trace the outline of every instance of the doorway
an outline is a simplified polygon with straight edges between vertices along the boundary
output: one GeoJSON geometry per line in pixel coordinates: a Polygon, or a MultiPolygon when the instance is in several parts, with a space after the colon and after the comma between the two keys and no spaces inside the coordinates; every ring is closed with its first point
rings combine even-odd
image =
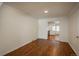
{"type": "Polygon", "coordinates": [[[59,23],[61,22],[57,21],[49,21],[48,24],[48,40],[56,40],[57,39],[59,35],[60,27],[59,23]]]}

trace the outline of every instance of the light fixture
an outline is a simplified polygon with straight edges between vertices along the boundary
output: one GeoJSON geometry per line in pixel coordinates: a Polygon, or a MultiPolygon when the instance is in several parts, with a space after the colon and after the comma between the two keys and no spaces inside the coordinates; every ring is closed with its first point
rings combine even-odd
{"type": "Polygon", "coordinates": [[[45,9],[44,13],[48,13],[47,9],[46,11],[45,9]]]}

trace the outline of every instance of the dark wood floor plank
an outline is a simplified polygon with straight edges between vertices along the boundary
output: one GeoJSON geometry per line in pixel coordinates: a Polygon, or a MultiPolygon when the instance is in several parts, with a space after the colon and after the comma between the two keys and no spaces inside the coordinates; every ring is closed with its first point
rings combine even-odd
{"type": "Polygon", "coordinates": [[[40,39],[36,40],[26,45],[24,45],[24,46],[9,53],[4,56],[76,56],[76,55],[68,43],[64,42],[62,42],[54,40],[47,40],[43,39],[40,39]]]}

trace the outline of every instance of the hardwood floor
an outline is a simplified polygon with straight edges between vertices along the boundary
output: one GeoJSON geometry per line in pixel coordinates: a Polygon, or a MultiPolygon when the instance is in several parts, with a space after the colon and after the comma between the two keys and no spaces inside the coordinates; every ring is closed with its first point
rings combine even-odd
{"type": "Polygon", "coordinates": [[[20,48],[5,55],[6,56],[76,56],[76,55],[72,49],[69,45],[68,43],[64,42],[63,42],[52,40],[39,39],[37,40],[36,40],[20,48]]]}
{"type": "Polygon", "coordinates": [[[48,35],[48,40],[55,40],[56,36],[57,35],[48,35]]]}

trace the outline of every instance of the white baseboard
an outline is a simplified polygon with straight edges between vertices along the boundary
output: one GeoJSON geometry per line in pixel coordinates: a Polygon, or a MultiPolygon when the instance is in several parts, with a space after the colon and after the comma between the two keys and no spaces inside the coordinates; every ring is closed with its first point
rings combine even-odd
{"type": "Polygon", "coordinates": [[[79,56],[79,52],[78,54],[79,51],[77,51],[74,45],[69,41],[70,42],[68,42],[72,49],[73,49],[77,56],[79,56]]]}
{"type": "Polygon", "coordinates": [[[12,49],[2,54],[1,56],[5,55],[10,52],[15,50],[31,42],[33,41],[29,41],[27,42],[26,42],[19,46],[14,48],[15,49],[12,49]]]}

